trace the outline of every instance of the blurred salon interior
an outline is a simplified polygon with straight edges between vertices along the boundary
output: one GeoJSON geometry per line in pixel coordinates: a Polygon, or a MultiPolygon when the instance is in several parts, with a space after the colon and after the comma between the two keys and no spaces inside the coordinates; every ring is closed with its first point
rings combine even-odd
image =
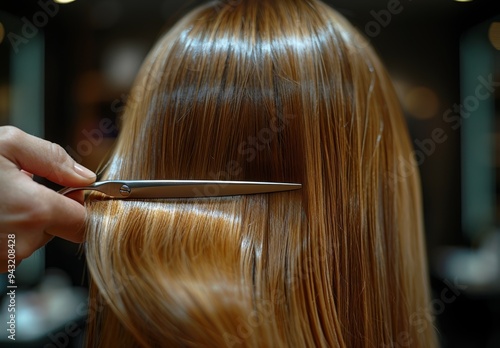
{"type": "MultiPolygon", "coordinates": [[[[428,308],[434,313],[442,347],[465,348],[500,348],[500,2],[496,0],[328,0],[327,2],[351,21],[376,49],[392,76],[408,123],[422,179],[427,247],[433,299],[428,308]]],[[[201,1],[179,0],[1,0],[0,5],[0,125],[14,125],[29,133],[62,145],[75,160],[93,170],[97,169],[119,133],[120,117],[132,83],[143,59],[160,34],[201,1]]],[[[87,300],[87,278],[82,247],[56,238],[17,268],[16,278],[21,287],[18,293],[18,338],[14,345],[5,334],[0,335],[0,347],[81,347],[87,312],[96,304],[87,300]]],[[[7,299],[3,291],[0,295],[0,332],[4,332],[7,299]]],[[[6,275],[0,275],[0,289],[6,289],[6,275]]]]}

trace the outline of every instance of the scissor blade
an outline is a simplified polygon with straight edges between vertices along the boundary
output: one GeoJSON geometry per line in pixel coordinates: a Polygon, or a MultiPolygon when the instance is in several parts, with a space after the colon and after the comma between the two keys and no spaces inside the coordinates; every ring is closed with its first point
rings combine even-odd
{"type": "Polygon", "coordinates": [[[160,181],[124,181],[120,189],[120,197],[125,198],[181,198],[204,197],[213,197],[277,192],[295,190],[301,188],[301,184],[287,183],[263,182],[233,181],[213,181],[191,180],[162,180],[160,181]]]}

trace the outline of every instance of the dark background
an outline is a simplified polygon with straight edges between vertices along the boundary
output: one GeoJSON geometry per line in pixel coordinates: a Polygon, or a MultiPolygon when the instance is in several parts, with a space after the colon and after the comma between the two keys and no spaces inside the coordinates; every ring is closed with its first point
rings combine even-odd
{"type": "MultiPolygon", "coordinates": [[[[377,0],[365,1],[333,0],[328,2],[346,17],[367,37],[378,52],[393,77],[405,110],[412,138],[416,144],[432,136],[433,129],[443,128],[448,140],[437,145],[431,155],[425,157],[421,165],[426,231],[434,300],[430,305],[435,313],[443,347],[500,347],[500,285],[478,287],[453,277],[454,273],[446,273],[447,256],[450,251],[461,250],[471,257],[481,249],[485,236],[498,233],[498,220],[488,227],[488,233],[465,233],[461,220],[463,191],[462,170],[466,160],[462,155],[461,130],[453,130],[443,119],[443,114],[456,103],[461,103],[461,37],[481,24],[500,21],[500,2],[493,0],[478,0],[470,2],[458,2],[450,0],[377,0]],[[456,297],[443,300],[442,294],[449,289],[456,297]],[[395,5],[398,10],[388,16],[390,7],[395,5]]],[[[150,0],[144,1],[120,0],[78,0],[69,4],[59,4],[57,14],[51,16],[41,30],[44,36],[45,52],[44,106],[45,110],[45,138],[75,150],[80,142],[86,139],[84,131],[98,128],[100,119],[106,118],[117,122],[135,70],[146,53],[162,32],[201,1],[150,0]]],[[[85,284],[84,260],[78,256],[78,246],[55,239],[46,248],[46,267],[63,269],[69,276],[73,285],[85,284]]],[[[40,1],[1,1],[0,10],[18,18],[25,17],[30,20],[41,10],[40,1]]],[[[117,132],[109,132],[88,155],[77,158],[82,164],[95,169],[111,144],[117,132]]],[[[3,56],[0,60],[0,84],[8,75],[8,63],[3,56]]],[[[500,93],[495,90],[495,123],[498,127],[500,93]]],[[[492,69],[496,81],[500,81],[499,55],[495,54],[496,64],[492,69]]],[[[0,45],[0,54],[8,48],[9,42],[5,39],[0,45]]],[[[500,277],[500,260],[497,266],[485,263],[486,267],[496,267],[500,277]]],[[[494,158],[491,167],[496,172],[497,163],[494,158]]],[[[491,129],[494,136],[498,129],[491,129]]]]}

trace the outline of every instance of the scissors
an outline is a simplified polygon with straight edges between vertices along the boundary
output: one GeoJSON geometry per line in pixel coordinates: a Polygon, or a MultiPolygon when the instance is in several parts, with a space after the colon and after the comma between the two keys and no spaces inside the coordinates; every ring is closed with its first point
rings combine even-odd
{"type": "Polygon", "coordinates": [[[85,190],[98,191],[111,198],[118,199],[141,199],[164,198],[185,198],[208,197],[215,197],[267,193],[287,191],[300,189],[303,185],[296,183],[268,182],[240,181],[195,180],[113,180],[109,181],[99,181],[87,186],[77,187],[67,187],[59,191],[60,194],[65,195],[71,192],[85,190]]]}

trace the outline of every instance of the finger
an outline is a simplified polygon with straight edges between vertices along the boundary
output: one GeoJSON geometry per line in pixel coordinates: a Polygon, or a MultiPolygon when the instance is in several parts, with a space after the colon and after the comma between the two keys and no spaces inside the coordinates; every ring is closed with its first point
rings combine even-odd
{"type": "Polygon", "coordinates": [[[22,260],[27,258],[31,256],[34,252],[46,245],[50,240],[55,237],[46,233],[37,233],[31,235],[29,241],[23,238],[17,246],[16,253],[16,259],[22,260]]]}
{"type": "Polygon", "coordinates": [[[30,135],[14,127],[0,127],[0,153],[9,160],[16,163],[20,169],[48,179],[49,180],[64,186],[75,186],[86,185],[94,182],[96,177],[94,173],[74,161],[61,146],[30,135]]]}
{"type": "Polygon", "coordinates": [[[83,238],[83,232],[82,227],[85,222],[85,209],[83,205],[76,201],[51,190],[32,181],[25,184],[21,194],[30,196],[29,220],[23,220],[15,226],[20,231],[44,231],[50,235],[57,236],[76,243],[82,242],[83,238]]]}
{"type": "Polygon", "coordinates": [[[86,213],[84,206],[78,202],[72,199],[57,193],[45,187],[41,186],[38,193],[38,204],[42,204],[42,201],[45,206],[44,213],[48,216],[44,219],[45,223],[42,227],[49,235],[57,236],[75,243],[81,243],[83,240],[83,226],[85,221],[86,213]]]}
{"type": "Polygon", "coordinates": [[[77,202],[82,205],[84,204],[84,202],[85,196],[84,191],[75,191],[64,195],[67,197],[77,202]]]}
{"type": "Polygon", "coordinates": [[[33,174],[28,172],[24,170],[21,170],[22,173],[27,175],[29,177],[33,179],[33,174]]]}

